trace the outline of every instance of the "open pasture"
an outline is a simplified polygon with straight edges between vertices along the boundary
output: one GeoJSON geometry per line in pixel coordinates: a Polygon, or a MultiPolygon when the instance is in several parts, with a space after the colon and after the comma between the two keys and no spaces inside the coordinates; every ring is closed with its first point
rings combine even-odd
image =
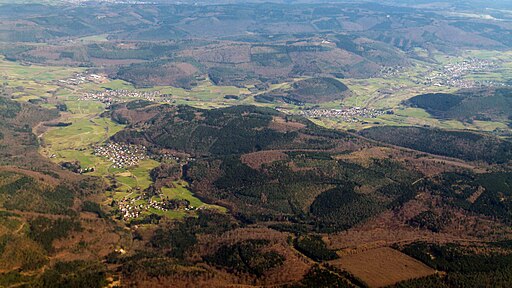
{"type": "Polygon", "coordinates": [[[189,190],[188,185],[185,181],[175,181],[173,183],[174,187],[168,188],[165,187],[161,189],[164,196],[170,199],[181,199],[189,201],[191,206],[195,208],[205,208],[216,209],[225,212],[226,210],[225,208],[220,206],[214,205],[210,205],[203,202],[198,198],[194,196],[194,194],[189,190]]]}
{"type": "Polygon", "coordinates": [[[152,183],[152,182],[149,176],[149,171],[154,168],[160,164],[158,162],[150,159],[142,160],[137,166],[125,168],[121,170],[127,171],[116,174],[116,180],[125,185],[130,187],[132,189],[139,187],[142,191],[143,190],[149,187],[152,183]]]}
{"type": "Polygon", "coordinates": [[[122,129],[122,126],[117,124],[106,118],[70,118],[71,125],[64,127],[54,127],[44,134],[44,139],[46,146],[57,152],[61,150],[78,149],[83,149],[88,148],[92,145],[101,143],[122,129]]]}
{"type": "Polygon", "coordinates": [[[51,66],[23,65],[5,60],[0,55],[0,80],[9,88],[14,92],[12,94],[17,101],[26,102],[32,99],[48,98],[49,99],[63,92],[63,87],[58,86],[55,81],[68,78],[77,73],[83,72],[83,69],[78,68],[51,66]]]}
{"type": "Polygon", "coordinates": [[[22,79],[25,81],[33,81],[48,82],[69,77],[76,73],[82,72],[84,70],[80,68],[75,68],[55,66],[22,65],[18,63],[7,61],[0,57],[0,77],[4,79],[22,79]]]}

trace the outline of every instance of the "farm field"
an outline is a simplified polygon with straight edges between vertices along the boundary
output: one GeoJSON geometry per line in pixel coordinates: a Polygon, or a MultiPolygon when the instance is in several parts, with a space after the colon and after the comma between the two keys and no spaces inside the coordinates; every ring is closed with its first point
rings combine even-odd
{"type": "Polygon", "coordinates": [[[328,263],[340,269],[345,269],[363,281],[371,288],[383,287],[407,280],[425,277],[436,273],[436,271],[415,259],[408,256],[396,250],[386,247],[368,250],[351,255],[345,255],[340,257],[340,259],[334,260],[328,263]]]}
{"type": "Polygon", "coordinates": [[[0,56],[0,81],[3,83],[4,87],[11,90],[13,98],[21,102],[26,102],[32,99],[41,99],[42,97],[51,98],[56,94],[61,92],[61,87],[57,85],[56,81],[68,78],[77,73],[84,71],[83,69],[66,67],[50,67],[35,65],[20,65],[20,64],[5,60],[4,56],[0,56]]]}

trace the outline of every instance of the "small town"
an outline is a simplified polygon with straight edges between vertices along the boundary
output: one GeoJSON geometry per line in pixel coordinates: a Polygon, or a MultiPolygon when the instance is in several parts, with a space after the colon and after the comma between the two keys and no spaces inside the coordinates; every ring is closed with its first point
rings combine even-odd
{"type": "Polygon", "coordinates": [[[101,92],[88,92],[83,94],[78,100],[84,101],[91,100],[100,102],[109,105],[120,102],[123,99],[131,99],[135,98],[142,99],[150,101],[156,101],[156,97],[167,96],[169,95],[163,95],[158,91],[146,91],[128,90],[105,90],[101,92]]]}
{"type": "Polygon", "coordinates": [[[134,145],[114,143],[109,143],[102,146],[98,146],[94,148],[94,155],[105,157],[113,163],[113,168],[124,168],[133,166],[137,165],[140,161],[148,158],[147,153],[147,147],[140,145],[134,145]]]}
{"type": "Polygon", "coordinates": [[[340,119],[346,122],[359,122],[363,119],[375,118],[381,115],[386,114],[392,113],[392,111],[387,111],[361,107],[348,107],[350,108],[336,109],[316,109],[302,110],[298,114],[309,118],[333,118],[340,119]]]}
{"type": "Polygon", "coordinates": [[[479,83],[475,81],[464,79],[464,76],[473,73],[480,73],[495,70],[500,65],[495,61],[486,60],[475,58],[470,58],[460,62],[445,65],[441,69],[441,71],[432,70],[428,72],[426,77],[417,83],[429,86],[436,86],[441,87],[445,86],[459,88],[472,88],[483,85],[483,83],[479,83]]]}

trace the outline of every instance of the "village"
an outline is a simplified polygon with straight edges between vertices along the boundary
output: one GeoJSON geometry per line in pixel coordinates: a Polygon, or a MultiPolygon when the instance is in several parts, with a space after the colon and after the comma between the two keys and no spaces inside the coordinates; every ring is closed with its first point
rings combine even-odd
{"type": "Polygon", "coordinates": [[[430,86],[464,88],[471,88],[488,85],[492,83],[481,82],[465,79],[464,76],[473,73],[479,73],[496,70],[499,65],[496,61],[487,60],[475,58],[470,58],[460,62],[444,65],[440,71],[430,70],[422,80],[418,80],[416,84],[420,84],[430,86]]]}
{"type": "Polygon", "coordinates": [[[392,113],[392,111],[387,111],[369,108],[359,107],[347,107],[349,108],[335,109],[314,109],[302,110],[297,114],[310,118],[334,118],[339,119],[346,122],[361,122],[361,119],[366,119],[375,118],[381,115],[388,114],[392,113]]]}
{"type": "Polygon", "coordinates": [[[131,167],[137,165],[140,161],[148,158],[147,153],[147,148],[141,145],[137,145],[121,144],[112,142],[102,146],[98,146],[94,147],[94,155],[105,157],[113,163],[113,168],[122,168],[131,167]]]}
{"type": "Polygon", "coordinates": [[[105,90],[101,92],[88,92],[83,94],[78,100],[85,101],[90,100],[94,101],[98,101],[105,104],[109,105],[120,102],[124,99],[142,99],[153,102],[157,100],[157,98],[162,97],[164,98],[163,102],[167,102],[171,101],[167,98],[171,95],[163,95],[158,91],[149,91],[127,90],[122,89],[118,90],[105,90]]]}
{"type": "Polygon", "coordinates": [[[159,200],[154,200],[154,197],[149,197],[143,195],[139,195],[133,198],[126,197],[116,203],[120,215],[125,221],[138,218],[143,213],[153,209],[161,211],[174,211],[178,210],[191,211],[196,209],[196,207],[191,206],[189,201],[184,199],[169,199],[162,194],[159,194],[157,198],[155,198],[159,200]]]}
{"type": "Polygon", "coordinates": [[[398,65],[394,66],[385,66],[381,67],[381,69],[378,73],[377,75],[380,77],[385,78],[391,78],[400,77],[400,75],[404,72],[405,68],[401,65],[398,65]]]}

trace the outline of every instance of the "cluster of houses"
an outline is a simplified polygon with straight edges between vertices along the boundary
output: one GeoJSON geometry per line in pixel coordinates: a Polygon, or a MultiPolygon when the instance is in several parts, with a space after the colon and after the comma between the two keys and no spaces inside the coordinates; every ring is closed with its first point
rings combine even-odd
{"type": "Polygon", "coordinates": [[[138,218],[143,212],[147,211],[152,208],[158,210],[162,211],[179,210],[183,210],[188,211],[197,209],[195,207],[191,206],[189,201],[184,199],[163,199],[166,196],[160,195],[161,201],[155,201],[150,198],[148,199],[141,195],[134,198],[124,198],[117,203],[118,207],[120,213],[122,218],[126,221],[132,219],[138,218]],[[142,204],[136,204],[143,201],[140,200],[146,201],[142,204]]]}
{"type": "Polygon", "coordinates": [[[98,101],[110,105],[119,102],[123,99],[142,99],[150,101],[155,101],[159,97],[167,97],[170,95],[163,95],[158,91],[149,91],[127,90],[122,89],[118,90],[106,90],[99,92],[88,92],[83,94],[79,99],[83,101],[88,100],[98,101]]]}
{"type": "Polygon", "coordinates": [[[143,210],[144,206],[143,204],[136,205],[138,204],[134,203],[139,200],[138,198],[142,196],[137,196],[136,198],[128,199],[129,198],[124,198],[120,201],[118,202],[118,206],[120,213],[124,220],[135,219],[133,218],[138,218],[143,210]]]}
{"type": "MultiPolygon", "coordinates": [[[[91,172],[93,172],[96,170],[92,167],[89,167],[83,168],[80,163],[79,161],[69,161],[67,162],[62,162],[60,163],[61,167],[68,170],[78,174],[83,174],[91,172]]],[[[54,158],[55,158],[53,154],[52,156],[54,158]]]]}
{"type": "Polygon", "coordinates": [[[480,73],[495,70],[499,65],[496,61],[474,58],[470,58],[460,62],[448,64],[442,67],[440,71],[431,70],[425,78],[424,78],[422,83],[416,83],[418,84],[422,84],[430,86],[465,88],[472,88],[483,84],[470,80],[464,79],[464,76],[473,73],[480,73]]]}
{"type": "Polygon", "coordinates": [[[113,163],[113,168],[124,168],[133,166],[137,165],[140,161],[148,158],[147,151],[147,147],[140,145],[122,144],[118,143],[112,142],[102,146],[98,146],[94,147],[94,155],[105,157],[113,163]]]}
{"type": "Polygon", "coordinates": [[[359,122],[363,119],[375,118],[381,115],[386,114],[391,114],[393,111],[387,111],[369,108],[359,107],[347,107],[349,108],[335,109],[315,109],[301,110],[298,114],[310,118],[333,118],[340,119],[346,122],[359,122]]]}
{"type": "Polygon", "coordinates": [[[381,67],[380,71],[379,71],[378,75],[383,78],[391,78],[400,76],[403,72],[404,71],[404,67],[402,65],[398,65],[396,66],[385,66],[381,67]]]}

